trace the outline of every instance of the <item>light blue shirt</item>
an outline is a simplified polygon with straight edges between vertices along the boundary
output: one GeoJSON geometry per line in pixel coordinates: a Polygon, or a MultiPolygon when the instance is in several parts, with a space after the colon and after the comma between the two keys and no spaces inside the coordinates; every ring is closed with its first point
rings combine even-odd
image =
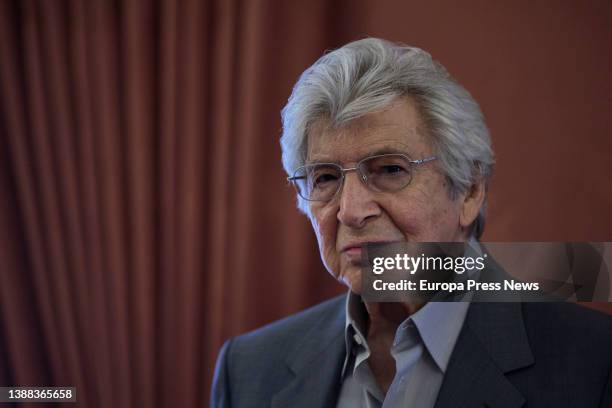
{"type": "Polygon", "coordinates": [[[368,360],[371,354],[365,335],[365,319],[367,314],[359,296],[349,292],[347,299],[347,322],[345,330],[347,353],[342,373],[343,380],[337,407],[344,408],[416,407],[423,408],[434,406],[445,373],[455,344],[469,307],[469,302],[429,302],[418,311],[400,324],[396,332],[394,342],[390,352],[396,363],[396,375],[386,395],[382,392],[368,364],[368,360]]]}
{"type": "MultiPolygon", "coordinates": [[[[434,406],[456,342],[466,317],[472,296],[468,294],[463,302],[429,302],[399,325],[390,352],[396,363],[396,374],[385,396],[378,385],[368,363],[371,353],[366,336],[367,311],[359,296],[349,291],[347,295],[345,337],[347,353],[342,372],[342,386],[337,404],[337,408],[370,408],[413,407],[426,408],[434,406]]],[[[475,240],[470,240],[465,254],[481,254],[481,248],[475,240]]]]}

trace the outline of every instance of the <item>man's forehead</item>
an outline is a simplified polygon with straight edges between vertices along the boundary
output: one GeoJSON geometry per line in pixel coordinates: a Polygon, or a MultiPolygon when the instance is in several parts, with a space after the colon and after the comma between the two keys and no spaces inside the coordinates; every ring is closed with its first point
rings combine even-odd
{"type": "Polygon", "coordinates": [[[402,97],[397,99],[385,108],[354,119],[343,125],[334,126],[329,118],[322,118],[315,121],[309,127],[307,143],[307,161],[333,161],[354,160],[367,155],[382,153],[403,153],[411,155],[418,155],[431,152],[419,111],[416,103],[412,98],[402,97]]]}
{"type": "Polygon", "coordinates": [[[407,126],[398,123],[364,124],[345,126],[338,128],[334,128],[325,123],[320,122],[311,128],[307,141],[307,161],[312,162],[341,162],[358,160],[366,156],[391,153],[401,153],[406,154],[414,158],[432,152],[429,144],[420,126],[407,126]]]}

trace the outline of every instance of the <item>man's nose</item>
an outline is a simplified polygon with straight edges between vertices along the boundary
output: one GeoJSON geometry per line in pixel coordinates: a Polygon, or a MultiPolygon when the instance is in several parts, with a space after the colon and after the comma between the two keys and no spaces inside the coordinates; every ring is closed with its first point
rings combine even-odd
{"type": "Polygon", "coordinates": [[[380,214],[381,209],[378,204],[374,199],[374,194],[361,179],[361,174],[357,171],[352,171],[345,174],[344,184],[339,194],[339,209],[337,217],[341,223],[353,228],[362,228],[370,218],[373,218],[380,214]]]}

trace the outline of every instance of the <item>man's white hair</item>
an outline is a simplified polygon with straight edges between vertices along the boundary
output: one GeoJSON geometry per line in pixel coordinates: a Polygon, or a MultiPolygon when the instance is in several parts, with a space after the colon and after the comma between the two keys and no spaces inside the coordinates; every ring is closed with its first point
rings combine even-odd
{"type": "MultiPolygon", "coordinates": [[[[306,160],[308,131],[311,124],[321,118],[328,120],[332,126],[339,127],[347,124],[352,120],[387,107],[398,97],[409,96],[417,103],[422,120],[435,153],[449,182],[449,193],[453,199],[468,189],[478,180],[484,180],[486,187],[491,176],[494,160],[489,133],[479,106],[467,91],[453,79],[443,66],[431,58],[430,54],[418,48],[374,38],[368,38],[347,44],[341,48],[325,54],[302,74],[296,84],[286,106],[282,110],[283,133],[281,139],[283,166],[290,177],[306,160]]],[[[482,235],[485,223],[486,199],[471,229],[471,235],[478,238],[482,235]]],[[[298,196],[298,207],[308,214],[308,203],[298,196]]]]}

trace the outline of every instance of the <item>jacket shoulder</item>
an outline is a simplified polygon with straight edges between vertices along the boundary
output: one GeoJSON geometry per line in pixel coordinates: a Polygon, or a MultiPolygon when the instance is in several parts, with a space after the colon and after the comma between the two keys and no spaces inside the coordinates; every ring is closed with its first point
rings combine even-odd
{"type": "Polygon", "coordinates": [[[336,320],[344,317],[344,303],[347,295],[341,295],[279,320],[252,331],[236,337],[233,340],[233,351],[236,352],[245,347],[251,350],[255,350],[263,348],[273,348],[278,353],[294,344],[297,338],[301,338],[303,334],[314,327],[319,326],[324,327],[329,325],[333,325],[336,320]]]}
{"type": "Polygon", "coordinates": [[[612,316],[606,314],[575,303],[563,302],[532,302],[523,304],[523,311],[526,327],[541,335],[551,334],[550,335],[562,334],[561,337],[573,343],[587,342],[597,344],[599,340],[609,345],[612,340],[612,316]]]}
{"type": "Polygon", "coordinates": [[[269,406],[271,397],[284,388],[293,375],[286,363],[286,358],[306,351],[299,348],[305,339],[312,337],[311,329],[320,332],[319,340],[341,333],[343,328],[345,295],[324,302],[298,313],[272,323],[255,330],[228,340],[223,347],[218,359],[213,390],[212,406],[235,406],[248,407],[269,406]]]}
{"type": "Polygon", "coordinates": [[[612,390],[612,316],[576,304],[562,302],[560,303],[525,303],[522,308],[526,331],[535,360],[534,369],[520,379],[517,372],[516,382],[525,390],[538,385],[540,391],[538,395],[532,395],[531,400],[535,402],[534,407],[544,404],[544,390],[555,390],[556,396],[548,396],[565,402],[556,406],[599,406],[604,394],[612,390]]]}

